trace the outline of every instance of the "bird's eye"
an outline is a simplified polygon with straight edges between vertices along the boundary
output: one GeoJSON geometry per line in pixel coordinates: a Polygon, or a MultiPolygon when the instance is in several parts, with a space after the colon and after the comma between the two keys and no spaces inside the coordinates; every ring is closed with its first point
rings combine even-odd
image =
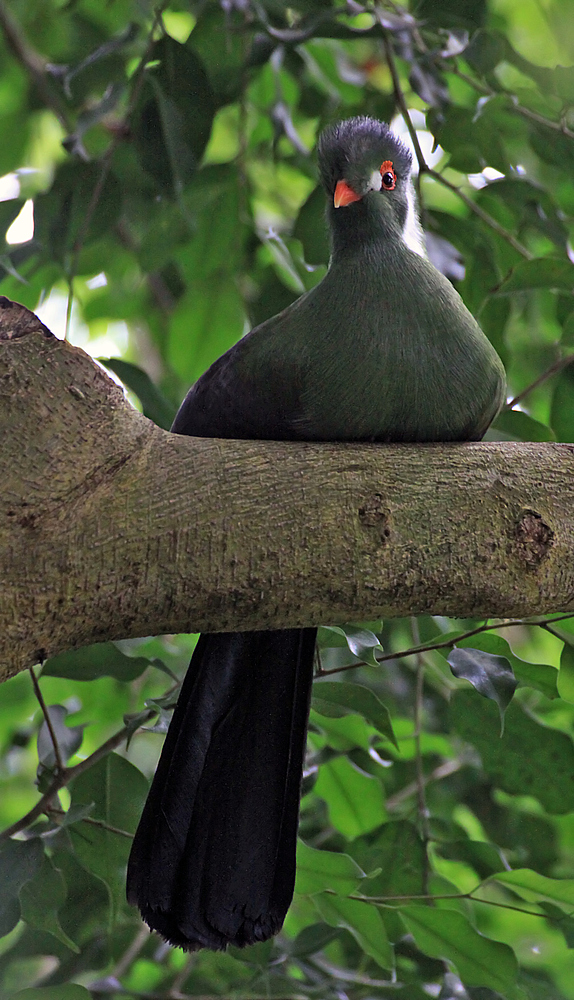
{"type": "Polygon", "coordinates": [[[392,190],[395,188],[397,179],[393,167],[392,161],[384,161],[380,168],[380,170],[382,181],[382,187],[386,190],[392,190]]]}

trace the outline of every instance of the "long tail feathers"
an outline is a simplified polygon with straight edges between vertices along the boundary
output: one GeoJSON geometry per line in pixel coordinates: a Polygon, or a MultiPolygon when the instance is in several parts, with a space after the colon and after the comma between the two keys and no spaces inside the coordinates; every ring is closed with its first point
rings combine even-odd
{"type": "Polygon", "coordinates": [[[268,939],[280,929],[293,894],[300,788],[310,697],[316,629],[201,635],[191,661],[132,848],[128,869],[127,892],[129,902],[138,905],[145,921],[173,944],[191,951],[201,947],[220,949],[229,944],[241,946],[268,939]]]}

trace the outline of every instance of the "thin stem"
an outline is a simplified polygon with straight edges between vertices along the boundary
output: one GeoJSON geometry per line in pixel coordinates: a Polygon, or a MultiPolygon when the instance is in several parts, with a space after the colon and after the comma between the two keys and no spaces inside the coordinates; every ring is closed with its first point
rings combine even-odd
{"type": "Polygon", "coordinates": [[[506,404],[505,409],[510,410],[519,402],[523,400],[526,396],[549,378],[561,371],[574,361],[574,354],[572,354],[560,359],[547,368],[544,372],[525,388],[518,393],[511,401],[506,404]]]}
{"type": "Polygon", "coordinates": [[[492,216],[482,208],[459,187],[446,179],[442,174],[431,168],[426,168],[427,175],[431,177],[456,194],[473,213],[475,214],[487,225],[518,252],[521,256],[528,260],[532,260],[536,257],[492,216]]]}
{"type": "MultiPolygon", "coordinates": [[[[376,657],[378,664],[389,660],[398,659],[417,654],[441,649],[454,647],[459,642],[482,632],[504,628],[527,625],[542,627],[573,618],[574,613],[566,613],[558,617],[541,621],[530,621],[526,619],[511,619],[491,624],[484,624],[475,628],[459,634],[451,639],[412,647],[402,651],[385,653],[376,657]]],[[[321,670],[317,676],[322,677],[368,665],[363,661],[328,670],[321,670]]]]}
{"type": "MultiPolygon", "coordinates": [[[[409,114],[396,65],[391,42],[387,31],[383,28],[383,42],[385,51],[385,55],[393,83],[394,95],[410,135],[417,158],[420,173],[428,171],[428,167],[421,149],[417,133],[409,114]]],[[[381,16],[377,12],[377,17],[382,28],[381,16]]]]}
{"type": "Polygon", "coordinates": [[[81,821],[82,822],[104,829],[107,831],[132,840],[134,836],[133,834],[129,832],[111,825],[102,820],[89,817],[83,817],[81,821]]]}
{"type": "MultiPolygon", "coordinates": [[[[55,778],[48,790],[27,814],[0,833],[0,842],[4,841],[25,829],[48,810],[52,799],[59,790],[69,784],[73,779],[86,771],[119,746],[132,734],[132,727],[128,724],[107,740],[88,757],[71,768],[64,768],[55,778]]],[[[155,710],[150,709],[142,723],[150,719],[157,714],[155,710]]]]}
{"type": "Polygon", "coordinates": [[[56,734],[50,716],[49,711],[46,705],[37,679],[33,667],[29,667],[29,672],[31,677],[35,695],[40,705],[50,736],[55,756],[56,766],[58,772],[63,772],[65,768],[56,734]]]}
{"type": "MultiPolygon", "coordinates": [[[[431,782],[441,780],[458,771],[464,765],[461,760],[456,759],[452,760],[448,760],[434,769],[430,774],[424,776],[424,782],[426,788],[431,782]]],[[[401,803],[417,793],[418,785],[418,781],[414,781],[403,787],[399,792],[387,799],[385,805],[387,810],[390,812],[394,811],[401,803]]]]}
{"type": "Polygon", "coordinates": [[[479,898],[473,895],[482,886],[479,886],[467,893],[445,894],[410,894],[370,897],[351,895],[348,898],[362,902],[384,906],[391,902],[410,901],[427,901],[431,902],[442,900],[467,899],[474,902],[538,917],[545,917],[544,913],[529,910],[507,903],[479,898]]]}
{"type": "Polygon", "coordinates": [[[500,94],[510,97],[513,105],[507,109],[512,113],[514,113],[543,125],[568,137],[574,139],[574,132],[562,123],[554,121],[538,113],[519,104],[515,95],[504,89],[497,91],[477,81],[462,71],[456,66],[448,66],[448,70],[472,87],[478,92],[485,96],[494,97],[500,94]]]}
{"type": "Polygon", "coordinates": [[[149,938],[151,932],[147,926],[142,924],[141,928],[138,931],[133,940],[124,953],[118,960],[110,973],[110,977],[118,979],[128,971],[133,962],[139,955],[149,938]]]}

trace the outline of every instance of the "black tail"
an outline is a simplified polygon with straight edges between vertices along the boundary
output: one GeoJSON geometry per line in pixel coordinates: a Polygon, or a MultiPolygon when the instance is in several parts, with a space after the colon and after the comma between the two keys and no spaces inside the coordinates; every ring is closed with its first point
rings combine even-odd
{"type": "Polygon", "coordinates": [[[206,634],[200,636],[177,704],[152,786],[134,839],[128,867],[127,892],[129,902],[138,905],[145,921],[173,944],[191,951],[201,947],[221,949],[228,944],[243,946],[268,939],[281,928],[293,894],[300,788],[310,697],[316,628],[265,632],[206,634]]]}

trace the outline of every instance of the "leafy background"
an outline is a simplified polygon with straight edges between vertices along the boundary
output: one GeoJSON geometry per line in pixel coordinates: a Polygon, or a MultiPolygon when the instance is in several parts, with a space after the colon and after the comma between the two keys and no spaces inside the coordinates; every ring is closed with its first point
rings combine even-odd
{"type": "MultiPolygon", "coordinates": [[[[451,278],[504,359],[509,377],[509,403],[489,435],[502,440],[574,441],[574,268],[570,242],[574,219],[574,0],[414,0],[408,9],[391,2],[335,5],[328,0],[168,2],[157,7],[143,0],[15,0],[0,3],[0,212],[2,293],[35,309],[52,329],[101,359],[150,419],[167,428],[188,385],[250,326],[277,312],[324,275],[328,251],[313,151],[318,131],[328,122],[360,112],[381,117],[415,145],[422,216],[432,260],[451,278]]],[[[323,627],[304,785],[297,892],[283,931],[275,941],[240,951],[184,955],[149,935],[123,897],[129,845],[194,637],[174,636],[104,644],[59,657],[4,684],[0,701],[0,826],[0,994],[10,1000],[81,1000],[87,998],[267,997],[550,1000],[574,996],[574,620],[551,615],[528,622],[454,620],[438,617],[323,627]]]]}

